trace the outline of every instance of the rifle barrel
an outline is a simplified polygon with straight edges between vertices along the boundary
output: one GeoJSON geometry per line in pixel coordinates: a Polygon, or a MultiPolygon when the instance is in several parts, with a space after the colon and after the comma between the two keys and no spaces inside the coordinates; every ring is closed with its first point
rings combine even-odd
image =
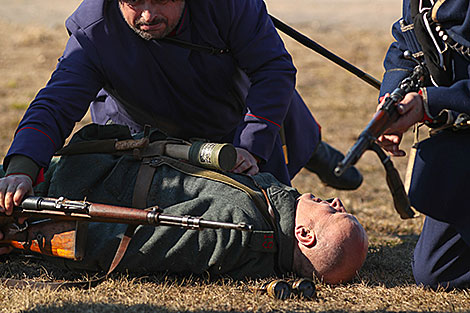
{"type": "Polygon", "coordinates": [[[369,149],[372,143],[394,122],[400,117],[396,105],[398,103],[404,98],[405,92],[401,89],[397,88],[390,96],[386,98],[382,107],[374,115],[363,131],[354,145],[350,149],[342,161],[340,161],[334,171],[335,175],[339,177],[351,166],[356,164],[365,151],[369,149]]]}
{"type": "Polygon", "coordinates": [[[372,137],[368,132],[364,131],[359,137],[355,144],[348,152],[341,162],[339,162],[334,170],[334,174],[338,177],[342,175],[349,167],[357,163],[357,162],[365,151],[369,148],[372,137]]]}
{"type": "Polygon", "coordinates": [[[193,229],[202,229],[206,228],[217,229],[231,229],[243,231],[253,231],[253,225],[242,223],[221,222],[208,220],[192,216],[177,216],[161,214],[161,210],[156,207],[149,209],[140,209],[79,201],[74,201],[68,200],[62,197],[58,198],[47,198],[32,196],[25,198],[19,208],[13,212],[15,217],[47,217],[52,219],[65,220],[77,220],[84,221],[114,223],[162,226],[176,226],[193,229]]]}
{"type": "Polygon", "coordinates": [[[236,223],[220,222],[205,220],[201,218],[189,216],[175,216],[159,214],[155,216],[156,223],[160,225],[175,226],[180,226],[182,225],[187,228],[192,228],[196,229],[203,228],[220,229],[218,228],[228,229],[232,229],[244,231],[252,231],[254,226],[244,223],[236,223]]]}

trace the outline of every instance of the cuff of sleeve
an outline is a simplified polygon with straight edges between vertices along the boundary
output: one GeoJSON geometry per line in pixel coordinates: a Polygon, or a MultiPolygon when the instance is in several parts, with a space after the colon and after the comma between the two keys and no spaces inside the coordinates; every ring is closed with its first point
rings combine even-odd
{"type": "Polygon", "coordinates": [[[422,97],[423,103],[424,112],[423,119],[420,121],[421,123],[428,122],[430,123],[434,121],[434,119],[431,114],[429,108],[427,90],[426,92],[426,88],[420,88],[418,94],[422,97]]]}
{"type": "Polygon", "coordinates": [[[16,175],[20,174],[28,176],[35,185],[41,182],[37,178],[44,177],[37,174],[43,173],[43,168],[40,168],[33,160],[28,157],[21,155],[13,155],[11,159],[6,170],[6,176],[16,175]]]}
{"type": "Polygon", "coordinates": [[[274,147],[276,135],[279,133],[279,129],[275,126],[262,123],[245,123],[243,129],[241,126],[238,130],[233,143],[235,146],[243,148],[250,152],[252,155],[256,155],[260,163],[267,161],[270,157],[272,153],[274,147]]]}

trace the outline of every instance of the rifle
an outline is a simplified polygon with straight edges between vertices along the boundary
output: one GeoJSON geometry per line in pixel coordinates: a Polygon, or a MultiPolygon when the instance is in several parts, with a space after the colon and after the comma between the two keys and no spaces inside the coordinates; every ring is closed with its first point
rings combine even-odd
{"type": "Polygon", "coordinates": [[[405,96],[408,92],[417,92],[424,84],[425,80],[429,75],[425,64],[413,57],[410,51],[404,51],[404,57],[417,63],[410,75],[402,80],[394,91],[384,100],[384,104],[375,114],[366,127],[359,136],[356,142],[348,152],[346,156],[340,161],[335,169],[335,174],[340,177],[347,168],[357,163],[357,162],[366,150],[371,150],[375,151],[381,160],[386,170],[387,178],[387,183],[392,194],[396,211],[400,214],[401,218],[405,219],[414,217],[414,213],[411,209],[409,200],[400,177],[391,160],[376,143],[377,138],[400,117],[397,107],[397,105],[405,96]]]}
{"type": "Polygon", "coordinates": [[[162,209],[156,206],[145,209],[140,209],[79,201],[68,200],[62,197],[58,198],[47,198],[32,196],[25,198],[20,206],[15,208],[11,216],[0,214],[0,226],[5,238],[0,241],[0,245],[12,246],[17,249],[76,260],[82,259],[84,255],[84,243],[86,239],[86,229],[81,229],[87,225],[79,222],[97,222],[160,226],[174,226],[198,230],[207,228],[214,229],[230,229],[249,232],[253,231],[253,225],[242,223],[235,223],[211,221],[192,216],[177,216],[162,214],[162,209]],[[18,225],[17,220],[23,217],[36,219],[30,223],[26,222],[22,225],[18,225]]]}

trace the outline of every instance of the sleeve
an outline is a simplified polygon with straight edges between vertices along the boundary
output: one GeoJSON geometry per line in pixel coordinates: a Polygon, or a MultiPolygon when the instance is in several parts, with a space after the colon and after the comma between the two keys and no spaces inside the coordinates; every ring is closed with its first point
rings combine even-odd
{"type": "Polygon", "coordinates": [[[40,169],[34,161],[29,158],[22,155],[16,155],[11,158],[7,171],[6,170],[5,176],[16,175],[20,174],[25,175],[29,177],[33,183],[36,183],[37,179],[40,169]]]}
{"type": "MultiPolygon", "coordinates": [[[[380,97],[386,93],[394,90],[398,85],[412,70],[415,65],[412,61],[404,59],[403,52],[408,50],[417,55],[422,50],[417,40],[415,35],[409,12],[409,2],[404,0],[404,17],[393,25],[392,34],[396,41],[391,44],[384,61],[385,72],[380,92],[380,97]]],[[[454,69],[460,69],[465,68],[466,73],[460,73],[458,76],[466,78],[457,80],[450,87],[436,86],[429,86],[424,88],[425,109],[427,114],[433,117],[437,117],[442,110],[449,110],[457,112],[470,114],[470,79],[470,71],[469,62],[464,60],[454,52],[454,69]]]]}
{"type": "Polygon", "coordinates": [[[73,35],[67,43],[63,56],[59,60],[57,67],[46,86],[39,92],[28,108],[15,133],[13,142],[4,161],[4,165],[7,166],[12,155],[22,155],[30,158],[40,167],[47,168],[55,151],[62,147],[66,139],[71,133],[76,122],[80,121],[86,113],[90,103],[94,98],[103,84],[102,76],[94,65],[90,56],[82,47],[73,35]]]}
{"type": "Polygon", "coordinates": [[[248,75],[251,85],[246,99],[247,111],[242,124],[238,128],[234,143],[235,145],[246,149],[252,153],[265,160],[269,159],[273,149],[275,141],[285,117],[294,93],[296,70],[288,53],[271,20],[268,15],[263,1],[230,0],[229,4],[230,20],[230,29],[228,35],[230,47],[239,67],[248,75]]]}
{"type": "Polygon", "coordinates": [[[426,97],[427,107],[432,117],[438,116],[442,110],[448,110],[460,113],[470,114],[470,79],[464,79],[455,82],[450,87],[426,87],[426,97]]]}
{"type": "Polygon", "coordinates": [[[395,40],[390,46],[385,57],[384,62],[385,73],[384,74],[381,86],[379,98],[387,93],[391,93],[399,84],[404,78],[410,74],[416,64],[412,61],[408,60],[403,57],[403,53],[407,50],[409,50],[413,53],[418,53],[420,50],[418,43],[413,40],[414,36],[411,33],[413,28],[404,21],[403,18],[392,25],[392,34],[395,40]]]}

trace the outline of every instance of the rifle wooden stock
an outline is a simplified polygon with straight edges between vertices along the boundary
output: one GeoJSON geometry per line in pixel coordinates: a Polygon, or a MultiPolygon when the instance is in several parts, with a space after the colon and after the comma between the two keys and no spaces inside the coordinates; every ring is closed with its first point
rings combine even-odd
{"type": "Polygon", "coordinates": [[[400,117],[398,110],[395,104],[402,100],[394,97],[396,96],[391,96],[386,99],[384,104],[380,110],[376,112],[372,119],[363,131],[354,145],[348,152],[342,161],[340,161],[335,169],[335,174],[338,176],[342,175],[346,169],[352,165],[356,164],[365,151],[369,149],[375,151],[381,160],[386,172],[386,180],[394,202],[395,209],[402,219],[412,218],[416,215],[410,206],[410,202],[398,172],[393,165],[390,159],[375,142],[379,136],[383,134],[386,129],[400,117]]]}
{"type": "Polygon", "coordinates": [[[337,176],[341,176],[347,168],[355,164],[366,150],[371,148],[372,143],[380,136],[384,133],[386,129],[390,127],[400,116],[398,112],[397,105],[409,92],[417,92],[423,84],[428,74],[425,65],[412,57],[410,52],[406,51],[404,55],[405,58],[414,60],[417,64],[410,75],[402,80],[399,85],[389,96],[385,98],[384,103],[380,109],[375,114],[372,119],[360,135],[356,143],[348,152],[344,159],[340,162],[338,164],[334,171],[337,176]]]}
{"type": "Polygon", "coordinates": [[[392,105],[389,109],[387,104],[388,103],[384,104],[384,109],[381,109],[375,113],[375,114],[365,129],[369,133],[372,138],[377,138],[393,123],[398,119],[399,115],[398,111],[395,105],[392,105]]]}
{"type": "Polygon", "coordinates": [[[338,164],[334,171],[336,176],[341,176],[350,166],[355,165],[365,151],[369,149],[375,151],[381,160],[386,170],[386,180],[394,201],[394,205],[396,210],[403,219],[414,217],[415,215],[410,206],[410,202],[398,173],[393,164],[380,147],[375,142],[391,125],[399,119],[400,115],[398,111],[397,104],[401,102],[406,95],[411,92],[418,92],[429,75],[425,65],[412,57],[411,52],[407,51],[403,54],[405,58],[415,61],[417,64],[410,75],[402,80],[397,88],[387,97],[386,97],[382,106],[375,114],[364,130],[360,134],[357,141],[351,148],[343,159],[338,164]]]}
{"type": "MultiPolygon", "coordinates": [[[[82,223],[75,221],[60,221],[44,220],[37,223],[30,225],[24,230],[18,229],[12,221],[4,226],[1,231],[4,233],[4,239],[0,241],[0,246],[11,246],[16,249],[37,253],[49,256],[53,256],[75,260],[80,260],[84,257],[86,237],[86,223],[82,223]]],[[[0,218],[0,223],[2,223],[2,218],[0,218]]]]}
{"type": "Polygon", "coordinates": [[[346,155],[342,161],[340,161],[335,169],[335,173],[337,176],[341,176],[347,168],[357,163],[357,162],[366,150],[370,149],[372,143],[389,127],[399,118],[399,114],[395,104],[397,100],[391,96],[386,99],[384,104],[381,109],[376,112],[373,117],[359,136],[356,142],[346,155]]]}

